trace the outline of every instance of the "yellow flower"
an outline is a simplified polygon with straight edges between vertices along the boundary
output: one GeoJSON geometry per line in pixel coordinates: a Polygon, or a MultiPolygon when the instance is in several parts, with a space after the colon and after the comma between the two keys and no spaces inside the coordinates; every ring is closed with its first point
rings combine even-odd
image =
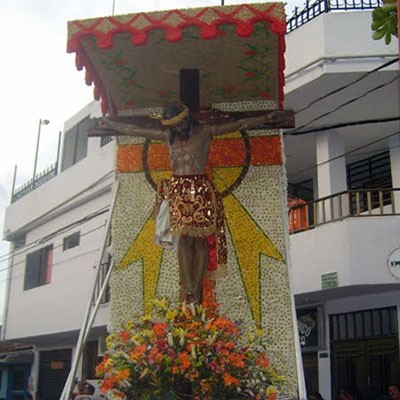
{"type": "Polygon", "coordinates": [[[106,345],[108,350],[111,350],[114,346],[114,344],[117,338],[117,335],[113,333],[114,334],[110,334],[112,335],[107,336],[106,341],[106,345]]]}
{"type": "Polygon", "coordinates": [[[157,298],[153,300],[153,304],[157,307],[161,308],[163,310],[167,310],[167,303],[166,298],[158,299],[157,298]]]}
{"type": "Polygon", "coordinates": [[[171,321],[175,319],[173,318],[175,318],[177,314],[177,310],[167,310],[167,311],[165,315],[166,320],[171,321]]]}
{"type": "Polygon", "coordinates": [[[141,316],[141,320],[145,322],[151,320],[151,313],[147,313],[149,314],[145,314],[142,318],[141,316]]]}
{"type": "Polygon", "coordinates": [[[128,330],[132,330],[134,329],[134,325],[133,321],[128,321],[126,324],[126,329],[128,330]]]}
{"type": "Polygon", "coordinates": [[[269,385],[266,391],[266,395],[268,396],[275,393],[278,393],[278,391],[275,387],[270,385],[270,387],[269,385]]]}

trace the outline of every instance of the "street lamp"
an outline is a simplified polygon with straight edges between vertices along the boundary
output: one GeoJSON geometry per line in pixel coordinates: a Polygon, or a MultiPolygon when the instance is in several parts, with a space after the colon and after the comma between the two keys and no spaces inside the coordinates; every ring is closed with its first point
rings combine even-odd
{"type": "Polygon", "coordinates": [[[35,157],[33,175],[33,184],[34,186],[36,173],[37,165],[38,153],[40,140],[41,126],[43,125],[47,125],[51,122],[49,120],[45,119],[44,120],[40,119],[39,122],[37,138],[36,150],[35,157]]]}

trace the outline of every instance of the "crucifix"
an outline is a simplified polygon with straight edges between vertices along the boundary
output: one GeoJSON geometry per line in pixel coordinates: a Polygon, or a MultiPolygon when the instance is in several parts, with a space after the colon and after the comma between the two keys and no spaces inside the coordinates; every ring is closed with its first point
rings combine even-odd
{"type": "Polygon", "coordinates": [[[268,129],[289,128],[294,126],[293,111],[220,112],[200,109],[200,75],[198,69],[182,69],[180,73],[180,101],[167,104],[157,121],[144,117],[132,117],[127,120],[109,119],[101,119],[96,126],[89,132],[89,136],[138,136],[166,143],[169,150],[170,162],[173,175],[170,180],[164,180],[157,191],[156,210],[161,211],[161,202],[166,201],[169,220],[168,233],[178,239],[177,250],[180,273],[180,282],[184,300],[191,302],[202,303],[202,284],[205,277],[213,279],[224,271],[227,259],[227,252],[222,197],[205,171],[211,142],[214,136],[232,132],[250,129],[268,129]]]}

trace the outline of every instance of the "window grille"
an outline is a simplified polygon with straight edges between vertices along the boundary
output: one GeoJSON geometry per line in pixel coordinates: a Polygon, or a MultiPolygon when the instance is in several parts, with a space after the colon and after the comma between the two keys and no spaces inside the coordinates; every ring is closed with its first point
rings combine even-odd
{"type": "Polygon", "coordinates": [[[105,137],[101,137],[100,146],[101,147],[105,146],[107,144],[112,141],[112,137],[110,136],[103,136],[105,137]]]}
{"type": "Polygon", "coordinates": [[[356,340],[381,337],[397,336],[398,331],[397,316],[397,311],[396,307],[387,307],[389,308],[374,309],[345,313],[330,315],[330,339],[334,341],[343,340],[356,340]]]}
{"type": "Polygon", "coordinates": [[[63,239],[63,251],[65,251],[74,247],[75,247],[79,246],[80,242],[80,231],[78,231],[68,236],[63,239]]]}
{"type": "MultiPolygon", "coordinates": [[[[390,159],[389,151],[384,152],[362,160],[347,165],[347,181],[348,189],[363,189],[386,188],[392,188],[392,183],[390,159]]],[[[379,199],[379,192],[377,191],[372,194],[370,201],[373,209],[379,207],[381,202],[385,205],[391,204],[391,192],[389,191],[382,192],[383,199],[379,199]]],[[[368,209],[368,200],[367,193],[366,193],[357,199],[355,194],[350,197],[350,206],[351,210],[355,210],[357,201],[359,201],[359,205],[362,212],[368,209]]]]}

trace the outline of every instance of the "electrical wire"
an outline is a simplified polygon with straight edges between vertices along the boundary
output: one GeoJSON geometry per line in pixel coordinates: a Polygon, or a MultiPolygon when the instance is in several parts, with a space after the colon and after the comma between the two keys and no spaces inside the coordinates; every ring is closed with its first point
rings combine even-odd
{"type": "Polygon", "coordinates": [[[291,135],[310,125],[315,122],[332,114],[336,112],[342,108],[363,98],[372,93],[390,84],[399,79],[399,77],[397,76],[388,81],[371,89],[368,90],[362,94],[347,101],[337,106],[337,107],[314,118],[305,124],[301,125],[301,126],[294,129],[286,132],[285,135],[291,135]]]}
{"type": "MultiPolygon", "coordinates": [[[[87,254],[99,250],[99,248],[88,251],[89,252],[79,254],[73,257],[67,258],[62,260],[58,262],[52,263],[52,266],[64,263],[71,260],[87,254]]],[[[8,270],[12,270],[15,266],[17,266],[26,262],[25,257],[24,259],[4,268],[0,269],[0,273],[8,270]]],[[[80,235],[80,237],[84,237],[105,227],[106,225],[107,224],[102,224],[80,235]]],[[[24,273],[22,274],[16,275],[4,278],[5,279],[0,280],[0,283],[14,278],[26,274],[24,273]]],[[[58,245],[53,247],[53,250],[57,249],[63,246],[63,244],[62,243],[58,245]]]]}
{"type": "Polygon", "coordinates": [[[398,134],[400,134],[400,130],[397,131],[390,134],[373,141],[366,144],[358,147],[354,149],[348,151],[336,156],[324,161],[298,171],[294,174],[294,176],[298,175],[304,172],[308,171],[336,160],[363,149],[380,142],[398,134]]]}
{"type": "MultiPolygon", "coordinates": [[[[102,183],[102,182],[107,180],[107,179],[113,175],[113,171],[111,171],[104,175],[96,181],[70,198],[64,201],[60,204],[48,211],[44,214],[34,220],[29,222],[31,223],[35,222],[44,217],[50,214],[56,210],[74,200],[79,197],[86,192],[92,189],[97,185],[102,183]]],[[[0,262],[4,260],[1,260],[4,256],[7,256],[11,253],[7,253],[0,256],[0,262]]],[[[23,251],[27,250],[24,247],[23,251]]]]}
{"type": "Polygon", "coordinates": [[[351,82],[345,85],[333,90],[318,98],[313,100],[305,106],[294,112],[296,114],[301,112],[309,108],[320,101],[325,99],[348,88],[364,79],[369,76],[380,70],[389,66],[399,61],[398,57],[385,63],[380,66],[373,69],[363,74],[358,78],[351,82]]]}
{"type": "MultiPolygon", "coordinates": [[[[341,128],[356,126],[360,125],[373,124],[391,122],[400,121],[400,116],[396,117],[392,117],[380,119],[374,119],[355,121],[326,125],[319,127],[292,133],[289,135],[295,136],[312,133],[341,128]]],[[[284,131],[283,136],[288,135],[284,131]]]]}
{"type": "Polygon", "coordinates": [[[29,250],[49,240],[53,237],[63,233],[67,232],[72,229],[84,224],[94,218],[105,213],[109,210],[109,205],[107,205],[82,218],[67,225],[47,235],[33,241],[15,250],[9,252],[0,256],[0,263],[9,260],[12,256],[16,256],[29,250]]]}
{"type": "MultiPolygon", "coordinates": [[[[96,252],[97,252],[101,249],[99,248],[95,248],[97,249],[93,249],[70,258],[71,259],[66,259],[58,262],[51,265],[52,269],[56,264],[56,266],[64,263],[65,262],[78,258],[82,256],[96,252]]],[[[13,281],[17,279],[25,276],[25,271],[22,273],[18,274],[4,278],[5,279],[0,279],[0,283],[7,282],[5,281],[13,280],[13,281]]]]}
{"type": "MultiPolygon", "coordinates": [[[[309,133],[340,127],[345,127],[360,124],[375,123],[399,120],[399,116],[391,119],[383,120],[376,120],[356,121],[340,124],[333,125],[316,129],[298,132],[301,129],[308,126],[314,122],[331,114],[346,106],[391,83],[399,78],[396,77],[383,84],[371,89],[359,96],[339,105],[338,107],[313,119],[307,123],[293,130],[285,132],[284,135],[297,135],[309,133]]],[[[4,262],[17,255],[33,248],[54,237],[86,222],[107,211],[109,207],[106,207],[102,210],[98,210],[99,214],[94,213],[90,216],[85,217],[56,231],[51,234],[36,240],[18,249],[2,255],[0,255],[0,263],[4,262]]],[[[358,78],[348,84],[333,90],[314,100],[309,103],[295,112],[297,114],[304,111],[320,101],[325,99],[350,87],[378,71],[391,65],[397,62],[400,59],[397,57],[363,74],[358,78]]],[[[298,174],[325,164],[386,139],[399,133],[398,131],[372,142],[310,167],[304,169],[297,172],[298,174]]],[[[107,179],[113,173],[109,172],[94,183],[60,205],[57,208],[73,200],[103,181],[107,179]]],[[[10,268],[10,266],[0,270],[0,272],[4,271],[10,268]]],[[[50,214],[54,209],[48,211],[45,215],[50,214]]],[[[104,226],[104,224],[95,229],[97,230],[104,226]]],[[[11,267],[19,264],[15,263],[11,267]]],[[[60,245],[53,248],[60,247],[60,245]]]]}
{"type": "Polygon", "coordinates": [[[77,198],[78,198],[83,194],[88,191],[94,188],[114,175],[114,171],[110,171],[101,177],[99,179],[83,189],[70,198],[66,200],[49,210],[40,216],[33,220],[29,221],[30,224],[34,223],[53,213],[54,211],[58,210],[65,205],[66,205],[77,198]]]}

